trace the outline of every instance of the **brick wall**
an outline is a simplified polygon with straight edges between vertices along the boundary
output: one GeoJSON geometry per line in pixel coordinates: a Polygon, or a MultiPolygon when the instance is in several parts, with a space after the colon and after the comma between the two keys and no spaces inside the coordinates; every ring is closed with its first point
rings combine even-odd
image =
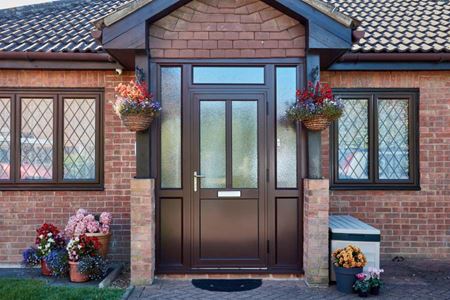
{"type": "Polygon", "coordinates": [[[0,87],[49,87],[62,88],[67,87],[90,88],[105,88],[105,125],[104,162],[105,191],[99,191],[8,191],[0,192],[0,263],[17,263],[21,261],[21,253],[23,249],[34,243],[35,229],[44,222],[51,222],[63,229],[68,219],[80,206],[92,212],[110,211],[113,215],[113,238],[110,250],[113,260],[129,261],[130,215],[130,180],[135,174],[134,135],[121,126],[121,121],[113,114],[110,102],[114,96],[114,87],[118,82],[131,80],[130,74],[119,76],[110,71],[30,71],[0,70],[0,87]]]}
{"type": "Polygon", "coordinates": [[[152,58],[247,58],[262,57],[266,58],[277,57],[303,57],[305,45],[305,28],[297,21],[259,0],[237,0],[227,1],[205,0],[194,0],[153,24],[150,28],[150,45],[152,58]]]}
{"type": "MultiPolygon", "coordinates": [[[[442,257],[450,258],[450,72],[321,72],[321,79],[337,88],[420,88],[420,108],[419,112],[420,126],[420,171],[421,191],[331,191],[331,209],[332,213],[351,214],[381,229],[382,237],[382,253],[387,257],[392,257],[397,255],[431,257],[437,258],[442,257]]],[[[329,173],[328,164],[328,151],[329,147],[328,132],[323,137],[323,170],[326,177],[329,173]]]]}

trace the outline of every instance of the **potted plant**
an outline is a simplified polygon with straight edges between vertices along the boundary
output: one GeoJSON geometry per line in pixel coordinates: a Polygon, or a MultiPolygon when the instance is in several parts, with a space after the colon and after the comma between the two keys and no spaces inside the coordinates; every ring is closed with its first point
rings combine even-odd
{"type": "MultiPolygon", "coordinates": [[[[37,232],[35,241],[36,249],[36,257],[40,260],[41,268],[41,273],[46,276],[51,276],[52,274],[51,270],[47,264],[46,256],[54,249],[60,249],[65,247],[65,240],[64,238],[57,228],[57,227],[52,224],[45,223],[35,231],[37,232]]],[[[32,250],[28,249],[27,256],[27,260],[32,260],[31,256],[32,250]]],[[[24,259],[25,261],[25,254],[24,259]]]]}
{"type": "Polygon", "coordinates": [[[116,101],[113,106],[115,113],[119,116],[123,123],[129,130],[134,132],[143,131],[150,127],[153,120],[159,113],[161,109],[160,103],[154,99],[153,95],[148,90],[147,84],[142,80],[135,79],[126,84],[120,83],[115,89],[117,94],[116,101]]]}
{"type": "Polygon", "coordinates": [[[50,252],[45,258],[45,260],[53,276],[63,276],[67,274],[69,270],[69,263],[67,250],[64,248],[58,248],[60,249],[55,249],[50,252]]]}
{"type": "Polygon", "coordinates": [[[96,280],[101,279],[106,275],[108,268],[107,261],[106,263],[105,259],[100,256],[85,256],[81,258],[80,259],[78,263],[78,271],[82,274],[88,276],[90,280],[96,280]]]}
{"type": "Polygon", "coordinates": [[[378,295],[381,287],[385,284],[383,282],[381,279],[381,275],[384,271],[383,269],[373,268],[375,267],[372,267],[368,268],[368,275],[370,287],[370,293],[374,295],[378,295]]]}
{"type": "Polygon", "coordinates": [[[98,251],[100,244],[96,237],[89,237],[84,234],[74,237],[70,240],[67,246],[67,250],[69,262],[69,270],[70,280],[73,282],[84,282],[90,279],[88,273],[83,272],[82,273],[83,269],[79,270],[79,264],[82,259],[89,256],[98,256],[98,251]]]}
{"type": "Polygon", "coordinates": [[[110,228],[112,220],[112,215],[107,212],[103,212],[99,215],[90,214],[84,209],[79,209],[76,214],[70,217],[65,229],[66,236],[70,237],[74,237],[86,234],[86,236],[95,237],[97,238],[101,245],[98,251],[102,257],[106,258],[108,252],[111,235],[110,228]]]}
{"type": "Polygon", "coordinates": [[[361,250],[357,247],[352,245],[348,245],[347,247],[340,249],[336,249],[332,254],[332,258],[334,266],[336,277],[337,288],[340,292],[347,293],[352,293],[352,289],[356,279],[355,275],[363,272],[363,267],[367,264],[367,260],[361,250]]]}
{"type": "Polygon", "coordinates": [[[315,85],[309,81],[307,87],[301,90],[297,90],[296,95],[297,101],[286,112],[287,118],[296,122],[300,121],[304,124],[306,128],[312,131],[321,131],[327,128],[331,122],[336,120],[343,114],[343,102],[338,98],[334,97],[331,88],[326,84],[322,84],[319,82],[315,85]]]}
{"type": "Polygon", "coordinates": [[[358,292],[359,297],[367,297],[370,287],[369,276],[368,276],[364,273],[360,273],[356,274],[356,280],[354,284],[353,285],[353,289],[357,292],[358,292]]]}

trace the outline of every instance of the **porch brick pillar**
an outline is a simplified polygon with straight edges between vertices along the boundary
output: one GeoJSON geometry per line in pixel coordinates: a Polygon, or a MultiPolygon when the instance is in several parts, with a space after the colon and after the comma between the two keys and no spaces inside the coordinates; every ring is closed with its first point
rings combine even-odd
{"type": "Polygon", "coordinates": [[[304,244],[303,261],[306,281],[310,284],[315,285],[324,285],[329,283],[329,266],[328,268],[329,256],[328,224],[329,214],[329,183],[328,179],[304,179],[304,222],[303,226],[304,230],[304,244]]]}
{"type": "Polygon", "coordinates": [[[131,211],[130,217],[131,221],[131,285],[145,285],[152,284],[154,279],[155,261],[155,198],[154,189],[155,183],[154,179],[141,179],[133,178],[131,181],[131,197],[130,201],[131,211]]]}

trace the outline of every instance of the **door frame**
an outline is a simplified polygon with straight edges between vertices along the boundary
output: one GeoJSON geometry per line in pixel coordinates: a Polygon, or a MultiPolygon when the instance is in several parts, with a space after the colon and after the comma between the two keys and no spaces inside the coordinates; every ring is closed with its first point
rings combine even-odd
{"type": "MultiPolygon", "coordinates": [[[[160,67],[181,67],[182,73],[181,83],[182,87],[181,111],[182,115],[182,158],[189,157],[191,147],[190,134],[184,132],[183,128],[190,128],[189,109],[189,93],[197,91],[214,90],[226,88],[244,89],[250,93],[267,92],[267,120],[266,137],[267,145],[266,154],[269,182],[266,186],[266,197],[267,208],[266,221],[268,241],[275,241],[275,215],[269,217],[269,211],[276,210],[274,201],[278,197],[283,198],[298,197],[297,222],[298,241],[297,245],[298,257],[296,265],[281,265],[276,262],[273,257],[277,250],[273,242],[267,244],[267,249],[272,254],[267,256],[268,268],[264,270],[255,270],[251,273],[279,273],[284,274],[303,273],[303,184],[302,179],[307,177],[307,133],[301,126],[297,126],[297,177],[298,185],[297,189],[279,189],[275,187],[276,166],[275,147],[269,143],[275,143],[276,126],[269,124],[276,124],[275,105],[275,77],[276,67],[297,67],[297,88],[305,87],[306,67],[305,58],[267,59],[153,59],[149,60],[150,79],[150,91],[157,91],[156,95],[159,96],[160,76],[160,67]],[[201,85],[192,83],[192,66],[265,66],[265,83],[260,85],[249,84],[231,85],[215,84],[201,85]]],[[[183,201],[182,210],[183,215],[182,264],[162,265],[158,263],[160,256],[159,252],[161,240],[159,232],[160,228],[160,214],[159,199],[164,198],[170,193],[170,198],[191,195],[190,189],[191,185],[183,186],[178,190],[171,189],[167,190],[160,189],[160,160],[160,133],[161,123],[159,118],[154,121],[150,131],[151,170],[151,177],[155,179],[156,215],[156,272],[165,274],[208,273],[243,273],[243,271],[235,270],[196,270],[191,268],[192,249],[190,245],[193,227],[192,220],[186,220],[184,216],[189,216],[193,209],[190,201],[183,201]]],[[[191,182],[191,175],[182,165],[182,182],[191,182]]]]}

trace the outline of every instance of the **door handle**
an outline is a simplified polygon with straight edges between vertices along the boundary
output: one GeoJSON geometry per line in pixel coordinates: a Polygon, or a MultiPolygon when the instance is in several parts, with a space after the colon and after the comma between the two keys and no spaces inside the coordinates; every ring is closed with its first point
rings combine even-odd
{"type": "Polygon", "coordinates": [[[198,190],[198,178],[203,178],[206,176],[197,173],[197,171],[194,171],[193,176],[194,192],[197,192],[198,190]]]}

